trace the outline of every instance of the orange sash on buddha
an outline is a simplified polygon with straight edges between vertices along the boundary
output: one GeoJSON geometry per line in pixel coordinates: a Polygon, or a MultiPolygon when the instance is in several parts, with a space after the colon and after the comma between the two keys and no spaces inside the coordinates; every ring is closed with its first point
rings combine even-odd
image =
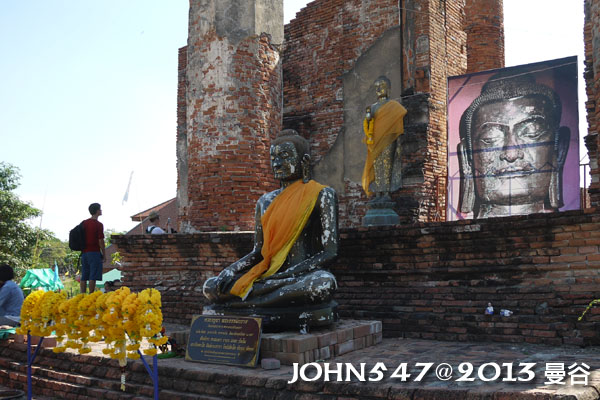
{"type": "MultiPolygon", "coordinates": [[[[372,193],[368,189],[375,177],[374,162],[384,149],[388,146],[402,134],[404,133],[403,118],[407,111],[401,104],[394,100],[390,100],[381,106],[377,111],[372,122],[374,124],[373,129],[373,144],[367,144],[367,157],[364,168],[362,178],[362,188],[369,197],[372,193]]],[[[365,119],[365,126],[368,124],[365,119]]],[[[364,138],[363,143],[367,143],[364,138]]]]}
{"type": "Polygon", "coordinates": [[[232,294],[245,299],[252,288],[253,283],[258,279],[274,275],[284,263],[291,248],[303,230],[313,210],[320,192],[325,186],[312,180],[305,184],[301,179],[286,188],[274,199],[261,218],[263,233],[263,245],[261,251],[263,260],[253,267],[236,281],[230,292],[232,294]]]}

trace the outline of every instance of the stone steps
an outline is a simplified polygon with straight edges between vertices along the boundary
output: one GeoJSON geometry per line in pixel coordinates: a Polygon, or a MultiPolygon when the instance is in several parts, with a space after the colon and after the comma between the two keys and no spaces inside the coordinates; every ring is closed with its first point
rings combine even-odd
{"type": "MultiPolygon", "coordinates": [[[[47,396],[55,398],[84,400],[89,399],[144,399],[153,397],[153,388],[151,380],[142,363],[129,361],[126,371],[126,391],[120,391],[120,380],[121,372],[117,362],[106,358],[91,356],[78,356],[71,354],[56,354],[48,350],[43,350],[38,355],[32,367],[32,383],[35,395],[47,396]]],[[[27,387],[27,375],[26,354],[22,345],[14,344],[9,348],[4,347],[0,359],[0,384],[26,391],[27,387]]],[[[160,398],[179,400],[203,399],[214,400],[218,398],[210,396],[202,396],[171,390],[161,389],[160,398]]],[[[159,388],[161,381],[169,378],[159,376],[159,388]]]]}
{"type": "MultiPolygon", "coordinates": [[[[147,398],[139,395],[138,391],[147,391],[138,385],[128,385],[126,393],[119,390],[120,383],[116,381],[86,377],[79,374],[53,370],[33,365],[32,370],[32,385],[34,389],[34,395],[41,395],[55,398],[85,400],[90,399],[124,399],[147,398]]],[[[6,359],[0,359],[0,383],[20,390],[27,391],[27,374],[26,365],[16,362],[5,363],[6,359]],[[5,369],[4,365],[8,365],[8,369],[5,369]]]]}
{"type": "MultiPolygon", "coordinates": [[[[120,369],[117,362],[104,357],[66,353],[54,354],[51,349],[41,349],[32,367],[32,381],[34,397],[69,400],[108,399],[122,399],[133,400],[153,398],[153,386],[144,366],[140,361],[129,361],[126,372],[126,392],[120,391],[120,369]]],[[[173,360],[177,367],[159,365],[159,399],[178,400],[210,400],[246,398],[267,399],[275,398],[285,387],[285,378],[275,379],[269,384],[265,384],[266,379],[242,375],[228,375],[226,367],[219,372],[196,370],[196,363],[186,363],[187,369],[181,369],[183,360],[173,360]]],[[[11,343],[0,343],[0,384],[12,388],[27,391],[26,345],[11,343]]]]}
{"type": "MultiPolygon", "coordinates": [[[[358,366],[361,362],[371,366],[376,362],[383,362],[390,368],[383,381],[366,382],[350,381],[299,380],[293,383],[287,383],[292,377],[292,367],[284,366],[275,370],[263,370],[259,368],[243,368],[224,365],[187,362],[180,358],[158,360],[160,399],[181,400],[253,399],[258,400],[320,399],[325,400],[381,400],[385,399],[408,400],[444,399],[449,400],[488,400],[492,399],[515,400],[591,400],[600,398],[600,365],[597,359],[598,349],[588,351],[550,347],[539,347],[523,344],[518,347],[507,348],[505,344],[485,343],[456,343],[416,340],[384,340],[381,344],[344,354],[335,358],[332,363],[347,363],[358,366]],[[411,364],[433,360],[442,360],[457,366],[460,359],[478,365],[491,361],[502,363],[528,359],[538,362],[535,382],[516,384],[476,381],[464,385],[459,382],[438,380],[433,373],[421,382],[404,382],[389,377],[394,367],[401,361],[411,364]],[[555,359],[568,365],[572,362],[586,362],[592,369],[589,386],[550,387],[543,384],[544,378],[542,362],[555,359]]],[[[34,400],[62,399],[66,400],[109,399],[135,400],[153,398],[153,389],[143,364],[139,361],[128,363],[126,392],[119,391],[120,369],[117,362],[106,357],[65,353],[54,354],[50,349],[42,349],[33,367],[34,400]]],[[[9,340],[0,342],[0,385],[22,390],[26,389],[26,348],[9,340]]]]}
{"type": "MultiPolygon", "coordinates": [[[[41,367],[32,366],[32,385],[34,389],[34,398],[40,395],[50,398],[85,400],[102,399],[125,399],[136,400],[153,398],[153,387],[135,384],[127,382],[125,391],[120,391],[120,381],[116,380],[90,378],[79,374],[52,370],[41,367]]],[[[9,369],[5,369],[6,359],[0,359],[2,366],[0,370],[0,384],[7,385],[27,392],[27,377],[26,366],[19,363],[8,363],[9,369]]],[[[179,400],[217,400],[219,397],[184,393],[171,390],[160,390],[159,395],[160,399],[179,400]]]]}

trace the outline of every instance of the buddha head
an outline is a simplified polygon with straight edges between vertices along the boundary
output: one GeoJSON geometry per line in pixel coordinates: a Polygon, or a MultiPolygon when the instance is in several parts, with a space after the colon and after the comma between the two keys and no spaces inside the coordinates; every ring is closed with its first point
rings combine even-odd
{"type": "Polygon", "coordinates": [[[460,123],[460,141],[458,149],[461,177],[460,211],[466,213],[473,211],[474,218],[499,215],[509,215],[499,210],[509,207],[519,213],[553,211],[563,206],[562,185],[562,173],[569,145],[570,129],[560,125],[562,107],[558,95],[549,87],[535,82],[530,74],[508,76],[504,72],[493,76],[483,87],[481,93],[463,113],[460,123]]]}
{"type": "Polygon", "coordinates": [[[302,137],[294,129],[287,129],[282,131],[272,143],[270,148],[271,164],[275,178],[283,182],[294,181],[298,179],[303,179],[304,183],[310,181],[310,158],[309,151],[310,147],[308,141],[302,137]]]}
{"type": "Polygon", "coordinates": [[[389,96],[389,92],[391,89],[391,81],[387,77],[382,75],[375,80],[374,85],[375,90],[378,100],[379,101],[383,100],[387,100],[389,96]]]}

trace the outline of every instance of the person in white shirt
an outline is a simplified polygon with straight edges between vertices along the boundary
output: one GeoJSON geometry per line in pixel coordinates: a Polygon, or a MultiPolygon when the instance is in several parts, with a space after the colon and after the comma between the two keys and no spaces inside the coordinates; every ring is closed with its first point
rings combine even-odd
{"type": "Polygon", "coordinates": [[[159,214],[155,211],[152,211],[148,217],[150,224],[146,230],[146,233],[153,234],[163,234],[168,233],[159,226],[160,218],[159,214]]]}

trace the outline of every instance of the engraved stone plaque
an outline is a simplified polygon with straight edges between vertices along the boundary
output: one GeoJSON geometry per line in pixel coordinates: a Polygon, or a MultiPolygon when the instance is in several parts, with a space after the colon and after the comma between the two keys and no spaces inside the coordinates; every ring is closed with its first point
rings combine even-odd
{"type": "Polygon", "coordinates": [[[190,330],[189,340],[187,346],[185,359],[189,361],[213,363],[255,367],[257,363],[260,344],[262,319],[253,317],[210,315],[200,315],[193,317],[190,330]]]}

